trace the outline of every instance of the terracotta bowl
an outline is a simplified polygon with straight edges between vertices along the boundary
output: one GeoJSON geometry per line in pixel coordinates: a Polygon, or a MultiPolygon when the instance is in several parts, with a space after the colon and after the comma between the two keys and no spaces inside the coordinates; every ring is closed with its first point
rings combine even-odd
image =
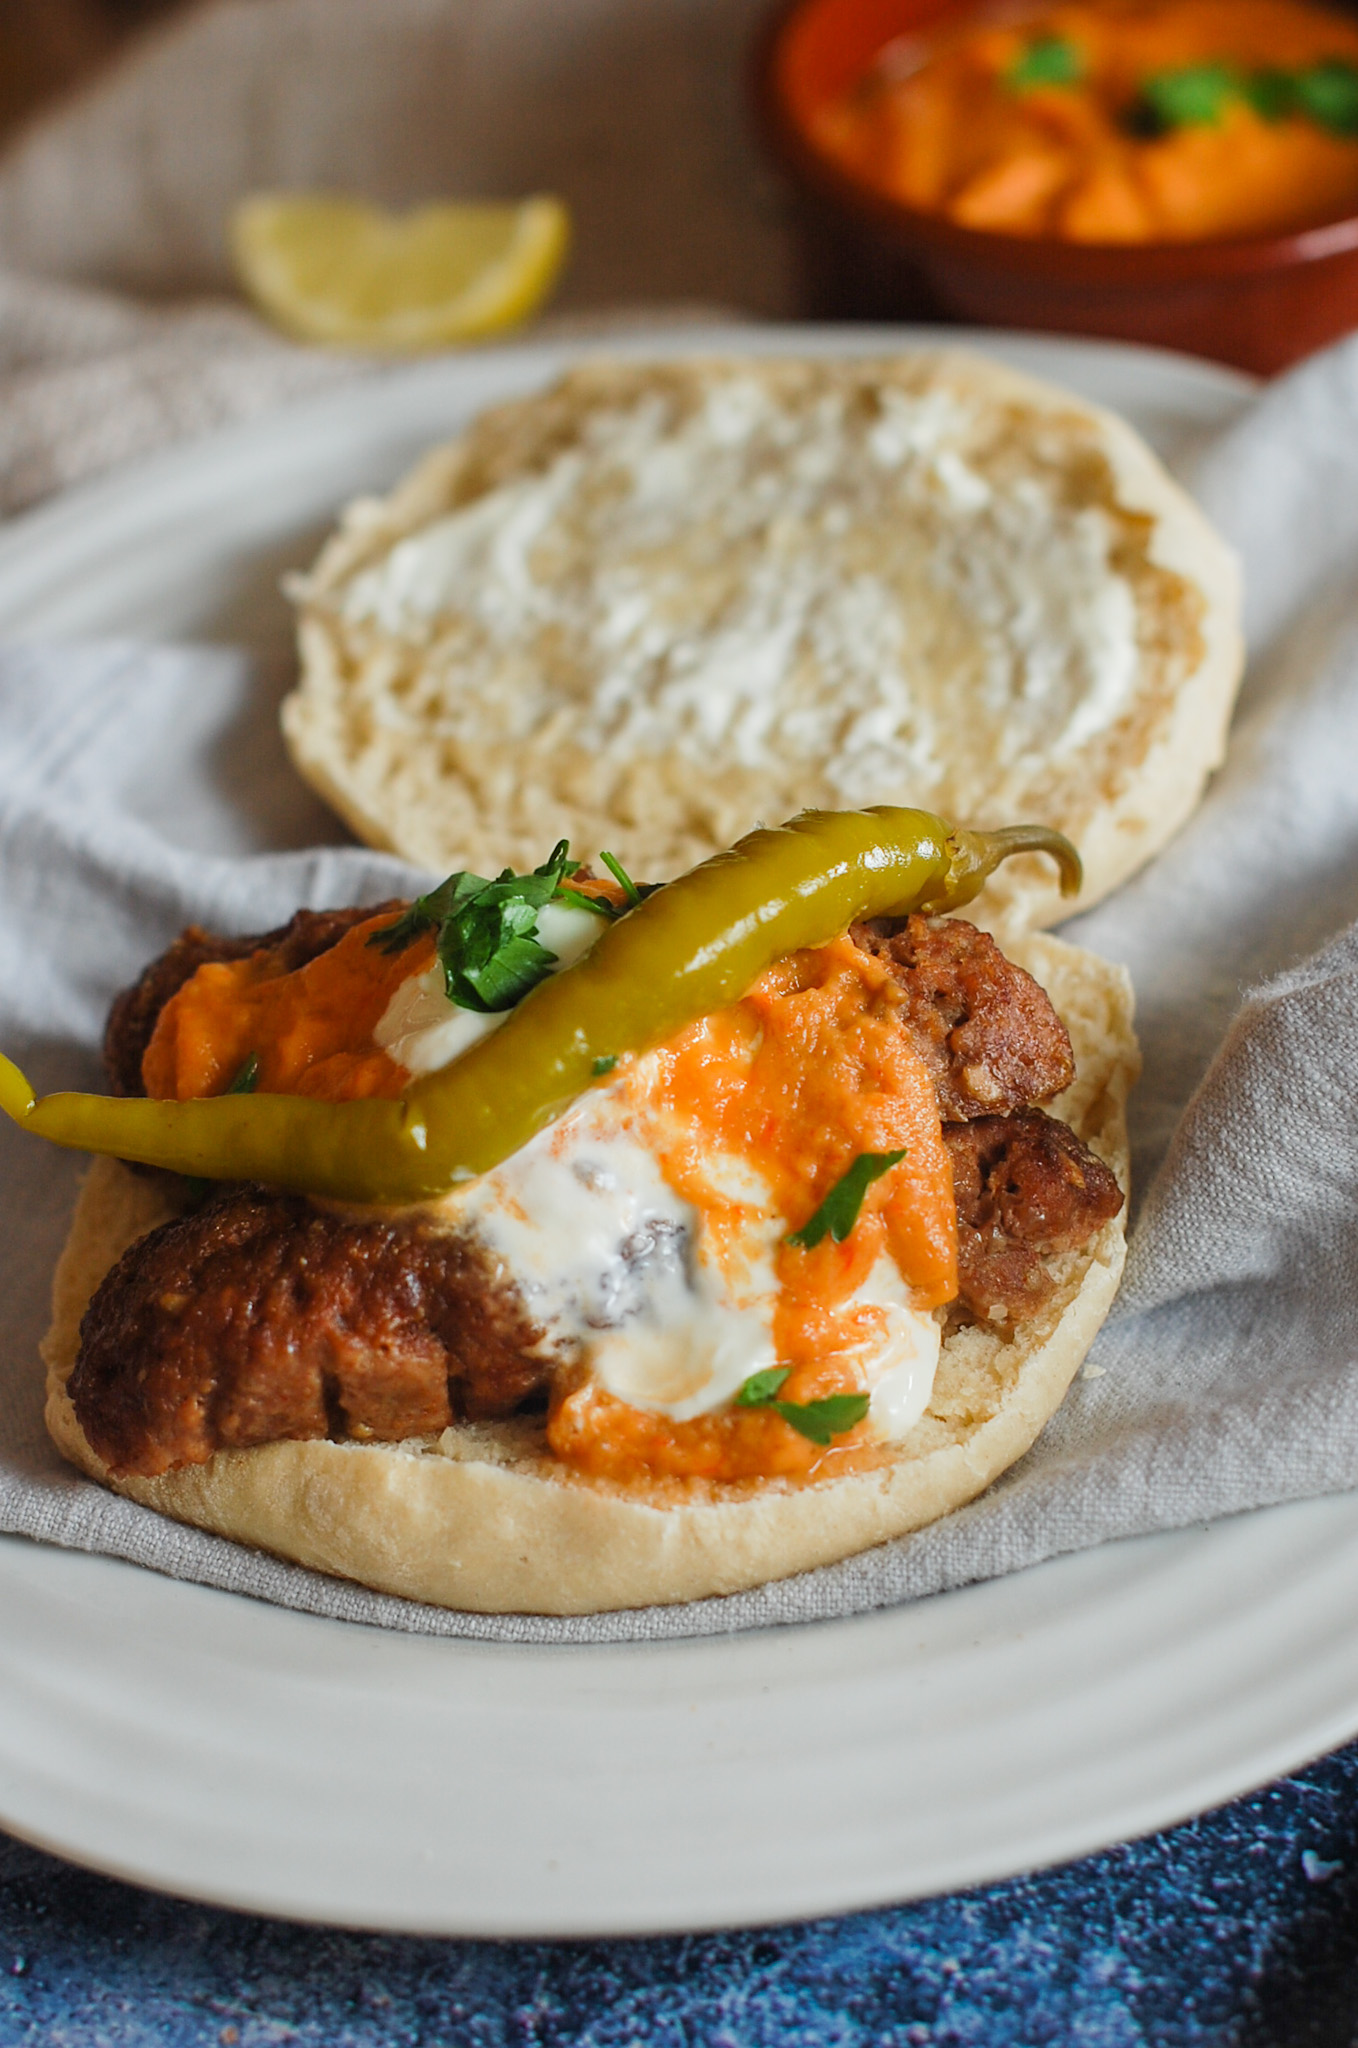
{"type": "Polygon", "coordinates": [[[804,311],[812,317],[956,322],[1112,337],[1187,351],[1268,376],[1358,326],[1358,214],[1289,234],[1199,243],[1101,247],[972,231],[875,193],[823,156],[809,138],[816,110],[856,78],[891,38],[926,27],[957,11],[957,0],[782,0],[760,36],[753,57],[753,85],[760,132],[791,185],[801,261],[804,311]]]}

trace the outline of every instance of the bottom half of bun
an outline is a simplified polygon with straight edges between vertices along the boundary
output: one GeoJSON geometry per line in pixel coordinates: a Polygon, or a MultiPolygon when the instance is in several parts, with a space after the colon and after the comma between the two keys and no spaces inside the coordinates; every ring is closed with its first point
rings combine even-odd
{"type": "MultiPolygon", "coordinates": [[[[87,1177],[55,1279],[53,1323],[45,1343],[48,1427],[61,1453],[93,1478],[170,1517],[393,1595],[467,1611],[571,1615],[677,1602],[736,1592],[838,1560],[926,1525],[975,1497],[1027,1451],[1061,1402],[1112,1302],[1125,1256],[1124,1213],[1103,1226],[1087,1245],[1050,1261],[1054,1289],[1042,1307],[1013,1331],[966,1324],[948,1330],[928,1411],[879,1468],[806,1482],[668,1483],[628,1488],[575,1475],[550,1455],[539,1418],[470,1425],[394,1445],[308,1439],[228,1452],[155,1478],[113,1477],[85,1440],[66,1391],[85,1309],[100,1280],[128,1246],[172,1213],[159,1186],[112,1161],[98,1161],[87,1177]]],[[[1123,971],[1052,938],[1036,935],[1009,949],[1046,986],[1072,1035],[1078,1078],[1053,1108],[1127,1185],[1125,1098],[1137,1065],[1129,989],[1123,971]]]]}

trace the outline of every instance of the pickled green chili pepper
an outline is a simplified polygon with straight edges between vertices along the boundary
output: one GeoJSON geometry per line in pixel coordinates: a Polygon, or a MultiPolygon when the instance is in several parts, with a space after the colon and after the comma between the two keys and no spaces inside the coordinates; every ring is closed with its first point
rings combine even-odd
{"type": "Polygon", "coordinates": [[[24,1127],[59,1144],[211,1179],[257,1180],[273,1187],[356,1203],[403,1204],[430,1199],[496,1166],[562,1113],[622,1056],[660,1045],[694,1019],[739,1000],[771,962],[797,949],[825,944],[862,917],[954,910],[972,900],[999,862],[1019,852],[1044,851],[1057,861],[1065,894],[1079,891],[1080,859],[1067,840],[1047,828],[1022,826],[991,833],[959,831],[921,810],[878,807],[858,812],[805,812],[779,828],[761,828],[648,897],[606,929],[588,955],[532,990],[500,1027],[444,1068],[413,1083],[401,1098],[332,1103],[302,1096],[254,1094],[171,1101],[61,1093],[37,1100],[21,1072],[0,1055],[0,1107],[24,1127]]]}

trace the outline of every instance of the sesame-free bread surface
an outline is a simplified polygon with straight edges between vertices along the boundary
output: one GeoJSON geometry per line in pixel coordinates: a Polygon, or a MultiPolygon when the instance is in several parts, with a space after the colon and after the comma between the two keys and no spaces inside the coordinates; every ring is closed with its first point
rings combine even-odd
{"type": "MultiPolygon", "coordinates": [[[[1220,754],[1242,660],[1235,564],[1206,521],[1128,425],[1076,398],[959,351],[871,359],[591,362],[543,393],[494,409],[425,460],[388,499],[354,504],[309,576],[298,583],[302,677],[283,714],[296,765],[364,837],[432,870],[536,865],[559,830],[581,857],[609,848],[640,875],[677,873],[752,827],[809,806],[919,803],[963,824],[1039,821],[1066,831],[1085,857],[1087,905],[1156,852],[1189,813],[1220,754]]],[[[989,922],[1042,923],[1066,912],[1044,861],[1011,862],[988,888],[989,922]]]]}
{"type": "MultiPolygon", "coordinates": [[[[479,1612],[588,1613],[730,1593],[836,1560],[928,1523],[972,1498],[1028,1449],[1063,1397],[1112,1301],[1125,1255],[1123,1216],[1113,1219],[1081,1250],[1050,1260],[1054,1294],[1014,1335],[975,1325],[948,1333],[929,1409],[879,1471],[802,1485],[772,1481],[627,1489],[574,1476],[548,1455],[539,1420],[459,1427],[397,1445],[295,1440],[215,1455],[209,1462],[152,1479],[112,1479],[79,1428],[65,1387],[78,1350],[80,1320],[96,1286],[127,1246],[172,1214],[162,1183],[101,1159],[90,1170],[55,1280],[53,1325],[46,1341],[48,1426],[62,1453],[91,1476],[153,1509],[306,1565],[412,1599],[479,1612]]],[[[1008,942],[1009,952],[1044,984],[1071,1034],[1077,1078],[1053,1107],[1127,1185],[1125,1098],[1138,1066],[1129,985],[1123,970],[1043,934],[1008,942]]]]}

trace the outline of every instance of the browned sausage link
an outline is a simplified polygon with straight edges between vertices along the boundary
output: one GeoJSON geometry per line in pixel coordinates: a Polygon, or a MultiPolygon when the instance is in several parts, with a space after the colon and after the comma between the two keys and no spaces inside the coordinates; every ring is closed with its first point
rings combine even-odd
{"type": "Polygon", "coordinates": [[[1115,1177],[1067,1125],[1035,1108],[1008,1115],[945,1125],[943,1134],[950,1155],[958,1214],[960,1304],[978,1319],[1007,1323],[1031,1314],[1050,1295],[1054,1283],[1043,1261],[1051,1255],[1083,1246],[1100,1226],[1121,1211],[1124,1197],[1115,1177]]]}
{"type": "MultiPolygon", "coordinates": [[[[105,1279],[87,1310],[69,1392],[86,1438],[114,1472],[149,1476],[209,1459],[217,1449],[320,1437],[389,1441],[435,1432],[455,1419],[509,1416],[546,1389],[552,1366],[520,1298],[474,1240],[406,1221],[351,1221],[296,1199],[247,1188],[232,1191],[206,1209],[167,1223],[134,1245],[105,1279]]],[[[958,1205],[961,1302],[978,1319],[1017,1320],[1040,1305],[1052,1288],[1043,1257],[1082,1245],[1123,1203],[1115,1178],[1065,1125],[1033,1109],[945,1127],[958,1205]]]]}
{"type": "Polygon", "coordinates": [[[997,1115],[1054,1097],[1073,1081],[1075,1068],[1069,1036],[1042,988],[1030,975],[1007,959],[990,936],[962,919],[930,919],[917,915],[903,921],[879,920],[852,928],[857,943],[886,962],[903,999],[901,1014],[934,1080],[945,1122],[997,1115]]]}
{"type": "Polygon", "coordinates": [[[508,1416],[546,1386],[549,1367],[534,1351],[543,1335],[474,1241],[410,1222],[354,1221],[252,1188],[241,1188],[196,1213],[168,1222],[133,1246],[104,1280],[87,1310],[69,1393],[87,1440],[115,1473],[150,1475],[206,1460],[219,1448],[241,1448],[287,1438],[353,1437],[390,1441],[440,1430],[454,1419],[508,1416]]]}
{"type": "Polygon", "coordinates": [[[204,964],[242,960],[262,951],[274,955],[271,971],[282,974],[303,967],[336,944],[352,926],[364,919],[403,907],[397,900],[380,904],[323,911],[299,910],[287,925],[267,933],[229,938],[192,925],[167,950],[147,967],[136,984],[120,993],[111,1009],[104,1037],[104,1063],[114,1095],[144,1095],[142,1061],[163,1007],[204,964]]]}

